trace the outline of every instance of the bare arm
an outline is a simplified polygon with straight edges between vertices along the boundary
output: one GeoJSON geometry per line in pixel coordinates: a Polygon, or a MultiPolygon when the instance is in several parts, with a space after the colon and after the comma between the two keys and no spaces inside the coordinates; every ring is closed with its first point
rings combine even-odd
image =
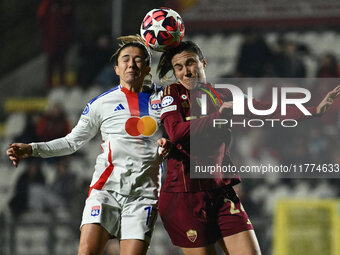
{"type": "Polygon", "coordinates": [[[321,114],[321,115],[325,113],[330,107],[334,101],[340,94],[340,85],[337,86],[337,87],[330,91],[320,103],[317,107],[317,114],[321,114]]]}

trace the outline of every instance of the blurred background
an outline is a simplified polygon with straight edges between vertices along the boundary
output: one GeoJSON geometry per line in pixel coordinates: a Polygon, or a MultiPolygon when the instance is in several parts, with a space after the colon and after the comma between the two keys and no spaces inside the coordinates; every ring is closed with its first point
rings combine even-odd
{"type": "MultiPolygon", "coordinates": [[[[140,1],[106,0],[95,1],[85,0],[1,0],[0,5],[0,143],[0,254],[35,254],[75,254],[78,247],[81,214],[88,190],[96,157],[100,150],[100,135],[74,155],[61,158],[24,160],[16,170],[4,154],[10,142],[46,141],[66,135],[76,123],[84,107],[89,100],[119,83],[109,59],[117,46],[115,40],[118,36],[139,33],[140,23],[149,10],[163,6],[173,8],[182,16],[186,29],[184,40],[193,40],[200,46],[207,59],[207,77],[211,79],[254,77],[259,79],[270,77],[321,78],[308,87],[313,96],[311,102],[316,105],[340,80],[339,58],[340,54],[340,2],[336,0],[311,0],[307,1],[283,0],[266,1],[245,0],[241,1],[175,0],[171,1],[149,0],[140,1]]],[[[258,178],[244,180],[236,189],[254,226],[264,255],[305,254],[340,254],[340,203],[340,180],[336,178],[304,178],[297,179],[258,178]]],[[[270,128],[252,129],[242,128],[234,130],[231,154],[236,164],[248,165],[266,163],[279,164],[302,163],[315,163],[340,164],[340,100],[338,99],[324,117],[303,123],[296,129],[270,128]]],[[[160,220],[158,219],[148,255],[161,254],[172,255],[181,254],[177,248],[172,246],[160,220]]],[[[263,100],[270,99],[271,87],[264,84],[257,89],[256,97],[263,100]]],[[[107,245],[105,254],[119,254],[117,242],[113,241],[107,245]]],[[[154,53],[152,69],[156,70],[160,53],[154,53]]],[[[153,71],[154,82],[164,86],[158,79],[153,71]]]]}

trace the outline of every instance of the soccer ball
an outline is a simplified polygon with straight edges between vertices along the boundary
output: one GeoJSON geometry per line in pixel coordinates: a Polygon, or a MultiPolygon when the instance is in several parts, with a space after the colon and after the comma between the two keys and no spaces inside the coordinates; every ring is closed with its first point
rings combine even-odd
{"type": "Polygon", "coordinates": [[[148,12],[144,18],[140,28],[140,33],[142,37],[145,41],[148,46],[153,50],[162,52],[170,48],[178,46],[184,36],[184,30],[185,30],[183,21],[179,14],[170,8],[163,7],[154,9],[148,12]]]}

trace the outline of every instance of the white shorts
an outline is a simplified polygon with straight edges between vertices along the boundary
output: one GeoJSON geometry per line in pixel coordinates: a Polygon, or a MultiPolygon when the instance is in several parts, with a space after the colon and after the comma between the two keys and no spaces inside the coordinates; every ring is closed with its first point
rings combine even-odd
{"type": "Polygon", "coordinates": [[[86,224],[94,223],[98,223],[108,231],[111,235],[119,240],[130,239],[134,239],[143,240],[150,243],[153,230],[157,217],[157,200],[143,197],[135,197],[125,196],[112,191],[98,190],[93,189],[90,195],[87,199],[85,205],[82,218],[81,227],[86,224]]]}

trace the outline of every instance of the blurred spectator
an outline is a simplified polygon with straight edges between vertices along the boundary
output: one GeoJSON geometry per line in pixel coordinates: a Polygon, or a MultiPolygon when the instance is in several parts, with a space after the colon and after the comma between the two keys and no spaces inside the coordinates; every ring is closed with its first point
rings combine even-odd
{"type": "Polygon", "coordinates": [[[110,65],[110,58],[112,54],[112,48],[113,44],[111,39],[109,35],[105,34],[100,34],[95,40],[95,42],[89,43],[87,42],[83,43],[79,54],[80,54],[81,63],[78,72],[78,84],[83,87],[86,88],[90,87],[94,83],[97,76],[109,65],[110,67],[108,78],[108,82],[112,83],[115,73],[112,65],[110,65]]]}
{"type": "Polygon", "coordinates": [[[306,77],[306,68],[299,53],[296,49],[297,46],[295,42],[288,40],[284,39],[281,37],[278,41],[278,48],[279,46],[278,52],[274,53],[272,64],[273,72],[273,76],[280,77],[302,78],[306,77]]]}
{"type": "Polygon", "coordinates": [[[262,36],[251,29],[246,29],[244,33],[244,41],[240,47],[239,56],[237,63],[236,71],[238,75],[245,77],[262,77],[266,75],[266,70],[272,54],[270,49],[267,45],[265,41],[262,36]]]}
{"type": "Polygon", "coordinates": [[[307,138],[308,137],[296,135],[295,136],[291,136],[290,139],[291,143],[288,145],[289,144],[284,144],[285,147],[282,148],[282,151],[286,153],[281,154],[282,164],[287,165],[292,164],[290,163],[299,164],[304,164],[307,162],[311,162],[309,156],[307,148],[306,148],[308,143],[307,138]]]}
{"type": "Polygon", "coordinates": [[[316,76],[322,78],[334,77],[335,78],[340,77],[340,67],[338,64],[338,62],[336,56],[330,53],[323,55],[320,61],[316,76]]]}
{"type": "MultiPolygon", "coordinates": [[[[18,179],[16,184],[13,198],[9,201],[9,206],[13,215],[15,216],[19,216],[23,213],[29,210],[31,205],[30,200],[31,202],[30,195],[30,189],[35,186],[45,186],[45,178],[42,173],[40,166],[40,162],[35,159],[30,159],[26,168],[22,174],[18,179]]],[[[39,197],[38,199],[42,200],[39,197]]]]}
{"type": "Polygon", "coordinates": [[[65,59],[72,40],[72,36],[74,31],[74,4],[72,0],[42,0],[38,8],[37,15],[38,21],[41,26],[43,40],[42,45],[43,49],[47,56],[47,82],[49,87],[54,86],[52,79],[57,70],[59,73],[59,80],[61,85],[65,84],[65,59]]]}
{"type": "Polygon", "coordinates": [[[52,191],[57,195],[55,196],[59,196],[64,206],[69,206],[71,202],[72,197],[75,193],[76,187],[76,177],[74,174],[70,173],[69,168],[68,161],[64,158],[60,160],[59,159],[57,166],[57,174],[54,182],[51,187],[52,191]]]}
{"type": "Polygon", "coordinates": [[[48,141],[65,136],[66,135],[70,132],[70,124],[64,111],[61,106],[62,105],[56,104],[55,104],[48,108],[48,109],[45,113],[39,120],[37,124],[37,137],[39,141],[48,141]]]}
{"type": "Polygon", "coordinates": [[[120,82],[119,77],[114,70],[112,65],[110,64],[109,64],[105,66],[96,77],[94,83],[104,88],[105,89],[109,89],[115,86],[119,85],[120,82]]]}
{"type": "Polygon", "coordinates": [[[28,112],[26,115],[26,121],[23,131],[19,136],[15,137],[15,140],[18,141],[23,141],[24,143],[38,140],[37,136],[36,131],[37,122],[39,117],[37,112],[28,112]]]}
{"type": "Polygon", "coordinates": [[[309,153],[313,159],[313,162],[323,163],[324,162],[329,162],[329,156],[327,152],[328,146],[327,139],[325,139],[325,135],[326,134],[322,133],[322,129],[321,125],[313,125],[308,131],[308,141],[307,145],[309,153]]]}

